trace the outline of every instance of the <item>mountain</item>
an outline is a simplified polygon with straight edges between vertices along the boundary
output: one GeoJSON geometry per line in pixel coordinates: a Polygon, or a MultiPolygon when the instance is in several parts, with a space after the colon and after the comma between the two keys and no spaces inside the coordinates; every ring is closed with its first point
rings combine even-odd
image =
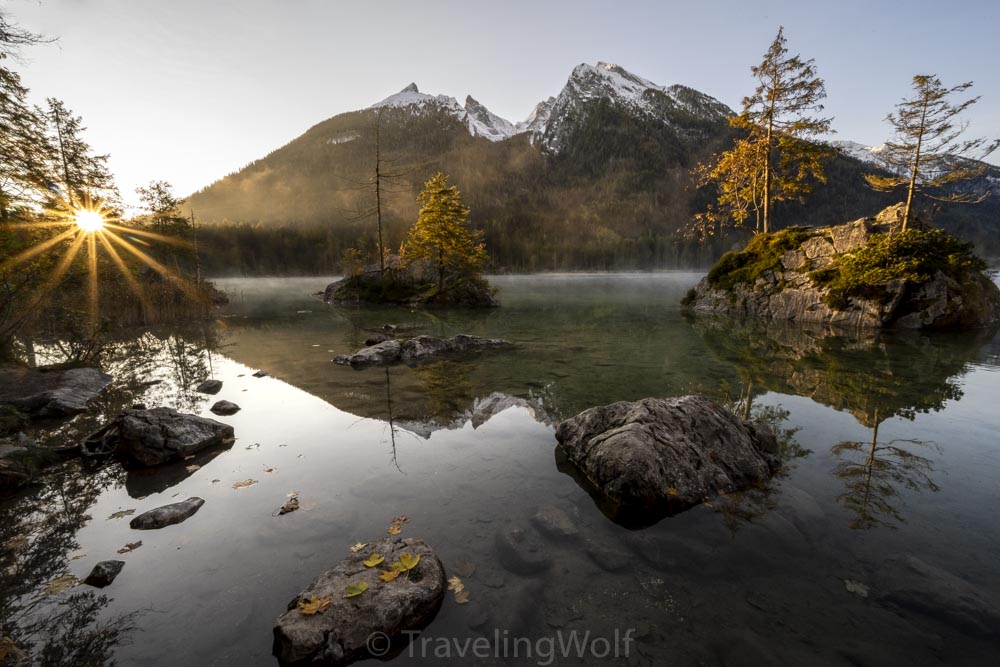
{"type": "MultiPolygon", "coordinates": [[[[374,189],[364,186],[373,176],[375,125],[379,123],[384,172],[394,176],[383,182],[383,219],[388,245],[397,247],[418,213],[416,198],[424,182],[439,170],[447,173],[472,209],[472,223],[483,231],[494,268],[515,270],[618,269],[703,265],[740,239],[716,235],[706,248],[691,244],[678,234],[709,201],[712,193],[696,189],[690,169],[729,145],[735,135],[726,118],[734,112],[710,95],[682,85],[661,86],[610,63],[576,66],[558,94],[539,103],[525,120],[515,123],[498,116],[469,95],[461,105],[454,97],[424,93],[414,83],[366,109],[340,114],[318,124],[284,146],[192,195],[188,203],[203,224],[198,239],[212,246],[213,272],[329,272],[335,270],[341,253],[350,246],[372,251],[374,189]]],[[[873,166],[857,159],[874,154],[846,144],[828,167],[829,182],[804,204],[786,203],[775,207],[776,224],[829,224],[861,217],[895,202],[897,198],[872,192],[864,186],[862,174],[873,166]]]]}

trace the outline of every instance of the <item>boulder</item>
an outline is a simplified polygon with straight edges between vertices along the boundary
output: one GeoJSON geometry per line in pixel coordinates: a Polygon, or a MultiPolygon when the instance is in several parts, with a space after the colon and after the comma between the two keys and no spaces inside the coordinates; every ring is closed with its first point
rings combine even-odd
{"type": "Polygon", "coordinates": [[[55,417],[75,415],[86,411],[88,404],[105,390],[112,383],[112,377],[93,368],[50,369],[44,368],[2,368],[0,372],[0,403],[6,403],[32,417],[55,417]]]}
{"type": "MultiPolygon", "coordinates": [[[[322,574],[290,602],[285,613],[275,623],[273,651],[282,665],[303,665],[307,664],[344,665],[370,657],[367,642],[374,633],[395,645],[404,638],[403,633],[422,629],[435,617],[443,600],[446,586],[445,569],[434,552],[424,541],[411,538],[386,537],[349,556],[334,568],[322,574]],[[402,553],[419,556],[420,560],[414,569],[390,582],[380,581],[380,572],[399,559],[402,553]],[[329,609],[312,615],[301,614],[298,603],[313,598],[330,600],[329,609]],[[356,597],[344,598],[346,586],[367,583],[368,589],[356,597]],[[374,552],[385,558],[381,567],[367,567],[362,563],[374,552]]],[[[388,650],[390,646],[379,644],[375,648],[388,650]]]]}
{"type": "Polygon", "coordinates": [[[214,420],[189,414],[180,413],[170,408],[161,407],[152,409],[127,409],[113,421],[87,438],[83,446],[84,453],[108,453],[114,451],[143,465],[150,466],[191,455],[213,446],[231,443],[234,437],[233,427],[214,420]]]}
{"type": "Polygon", "coordinates": [[[240,411],[240,406],[227,400],[221,400],[213,404],[210,411],[217,415],[224,416],[232,415],[240,411]]]}
{"type": "Polygon", "coordinates": [[[124,567],[125,562],[120,560],[109,560],[97,563],[89,574],[83,581],[83,583],[97,588],[104,588],[111,584],[116,578],[124,567]]]}
{"type": "Polygon", "coordinates": [[[780,466],[776,438],[768,428],[742,420],[704,396],[684,396],[670,399],[649,398],[634,402],[621,402],[589,409],[559,425],[556,434],[559,446],[567,457],[600,494],[618,505],[649,508],[657,506],[684,509],[716,495],[745,489],[772,476],[780,466]]]}
{"type": "Polygon", "coordinates": [[[967,581],[943,569],[927,563],[913,555],[890,557],[883,564],[878,576],[875,587],[878,599],[882,602],[944,620],[965,631],[981,635],[1000,635],[1000,610],[976,587],[967,581]]]}
{"type": "Polygon", "coordinates": [[[137,530],[153,530],[180,523],[192,516],[204,505],[204,500],[197,497],[192,497],[184,501],[163,506],[147,511],[131,520],[130,527],[137,530]]]}
{"type": "Polygon", "coordinates": [[[198,385],[195,390],[196,392],[214,395],[220,391],[223,385],[222,380],[212,379],[208,379],[198,385]]]}
{"type": "Polygon", "coordinates": [[[383,366],[403,362],[418,362],[428,359],[445,355],[457,354],[486,349],[494,349],[511,347],[511,343],[501,339],[491,339],[462,334],[448,338],[439,338],[423,335],[401,341],[397,340],[387,340],[362,349],[351,355],[339,355],[334,359],[334,363],[360,368],[371,366],[383,366]]]}

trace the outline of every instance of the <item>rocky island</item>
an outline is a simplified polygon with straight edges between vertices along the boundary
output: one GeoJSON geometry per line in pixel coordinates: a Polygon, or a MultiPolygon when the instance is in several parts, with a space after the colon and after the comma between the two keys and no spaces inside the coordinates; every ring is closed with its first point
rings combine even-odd
{"type": "Polygon", "coordinates": [[[793,227],[769,234],[758,234],[739,252],[727,252],[681,303],[697,312],[778,320],[820,323],[844,327],[891,327],[915,329],[942,329],[979,327],[1000,322],[1000,290],[984,272],[987,265],[973,253],[971,245],[955,239],[939,229],[898,230],[899,204],[874,216],[835,226],[818,228],[793,227]]]}

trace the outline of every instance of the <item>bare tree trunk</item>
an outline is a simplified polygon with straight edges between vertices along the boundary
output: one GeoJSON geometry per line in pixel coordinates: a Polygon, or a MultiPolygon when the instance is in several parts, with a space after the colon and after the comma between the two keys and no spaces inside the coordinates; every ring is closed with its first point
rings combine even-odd
{"type": "Polygon", "coordinates": [[[380,271],[380,279],[384,277],[385,265],[385,256],[383,244],[380,182],[381,178],[380,163],[380,140],[381,108],[376,113],[376,150],[375,173],[376,210],[378,234],[378,247],[380,271]]]}
{"type": "Polygon", "coordinates": [[[923,135],[925,130],[928,102],[925,97],[921,118],[920,128],[911,172],[903,218],[901,232],[907,231],[910,221],[916,181],[919,170],[923,135]]]}

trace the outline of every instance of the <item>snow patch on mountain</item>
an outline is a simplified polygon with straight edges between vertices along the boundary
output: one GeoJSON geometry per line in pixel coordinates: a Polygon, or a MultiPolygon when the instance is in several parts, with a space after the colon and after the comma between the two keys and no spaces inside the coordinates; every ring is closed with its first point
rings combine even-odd
{"type": "Polygon", "coordinates": [[[391,107],[407,107],[412,106],[422,109],[426,107],[441,107],[455,111],[465,111],[454,97],[439,95],[435,96],[420,92],[416,84],[411,83],[399,92],[375,104],[370,108],[391,107]]]}
{"type": "Polygon", "coordinates": [[[494,141],[498,141],[509,138],[515,134],[515,125],[509,121],[489,111],[486,107],[470,96],[467,96],[465,104],[465,121],[472,136],[482,136],[494,141]]]}
{"type": "Polygon", "coordinates": [[[885,143],[875,146],[867,146],[857,142],[842,140],[830,141],[829,144],[845,155],[863,162],[884,168],[886,167],[884,160],[881,155],[885,148],[885,143]]]}

